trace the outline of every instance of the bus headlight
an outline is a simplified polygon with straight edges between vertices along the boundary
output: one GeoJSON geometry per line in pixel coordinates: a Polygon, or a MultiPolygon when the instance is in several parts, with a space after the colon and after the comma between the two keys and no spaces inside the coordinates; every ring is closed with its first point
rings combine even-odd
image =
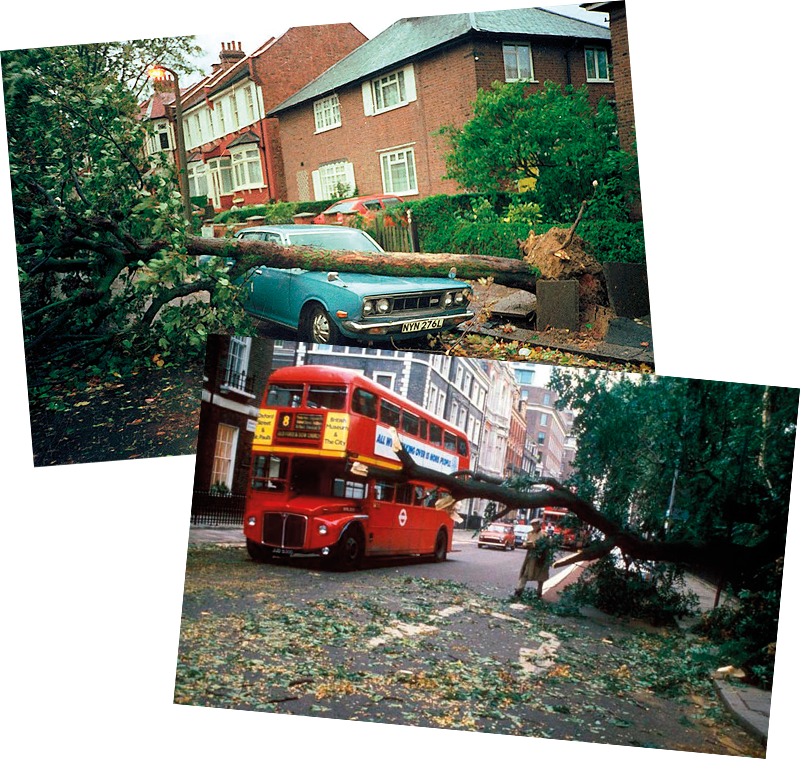
{"type": "Polygon", "coordinates": [[[248,526],[252,527],[256,525],[256,518],[252,516],[248,518],[247,522],[248,526]]]}
{"type": "Polygon", "coordinates": [[[390,309],[390,304],[389,299],[383,298],[378,300],[376,305],[377,309],[380,313],[387,313],[390,309]]]}
{"type": "Polygon", "coordinates": [[[325,535],[328,533],[328,529],[327,525],[323,524],[319,524],[321,525],[318,525],[318,531],[320,535],[325,535]]]}

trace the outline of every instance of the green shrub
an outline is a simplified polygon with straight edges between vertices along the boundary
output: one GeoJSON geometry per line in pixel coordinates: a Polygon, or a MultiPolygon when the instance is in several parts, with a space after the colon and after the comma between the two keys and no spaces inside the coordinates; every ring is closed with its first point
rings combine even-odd
{"type": "Polygon", "coordinates": [[[783,559],[762,568],[756,576],[752,588],[740,590],[734,603],[722,605],[705,614],[695,629],[720,645],[718,658],[721,666],[731,664],[745,669],[756,683],[770,687],[773,679],[783,566],[783,559]]]}
{"type": "MultiPolygon", "coordinates": [[[[564,222],[544,221],[540,206],[535,201],[535,192],[522,193],[507,193],[440,195],[405,203],[394,211],[402,217],[410,207],[418,228],[421,251],[428,253],[457,253],[514,258],[520,258],[517,241],[527,239],[532,229],[539,235],[554,226],[570,226],[564,222]]],[[[645,262],[643,227],[642,223],[629,221],[626,207],[607,193],[598,193],[578,229],[578,234],[591,244],[595,255],[599,261],[645,262]]]]}
{"type": "Polygon", "coordinates": [[[673,565],[659,563],[647,572],[639,572],[634,561],[628,571],[623,567],[618,567],[611,557],[604,557],[590,566],[566,592],[573,603],[590,604],[603,611],[617,616],[647,619],[654,624],[663,624],[693,612],[697,606],[697,595],[690,591],[680,590],[684,585],[682,571],[673,565]]]}

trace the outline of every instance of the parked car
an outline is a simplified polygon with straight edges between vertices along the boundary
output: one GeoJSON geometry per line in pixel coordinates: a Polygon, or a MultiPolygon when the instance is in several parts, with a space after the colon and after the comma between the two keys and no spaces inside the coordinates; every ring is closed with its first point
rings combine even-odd
{"type": "Polygon", "coordinates": [[[377,194],[375,195],[361,196],[337,201],[314,218],[314,224],[346,223],[346,216],[357,214],[368,218],[373,216],[379,211],[402,202],[402,199],[394,195],[377,194]]]}
{"type": "MultiPolygon", "coordinates": [[[[328,344],[341,342],[343,337],[363,341],[387,342],[417,337],[451,328],[475,316],[468,308],[473,290],[468,283],[455,279],[440,277],[407,277],[314,271],[296,268],[284,269],[263,266],[249,270],[245,283],[244,308],[251,315],[295,329],[300,340],[328,344]]],[[[306,245],[329,250],[349,250],[381,256],[387,254],[367,233],[353,228],[325,225],[274,225],[245,228],[234,236],[242,240],[264,240],[285,246],[306,245]]]]}
{"type": "Polygon", "coordinates": [[[485,529],[480,532],[478,540],[478,548],[482,548],[486,546],[491,547],[515,550],[515,538],[513,525],[500,522],[490,523],[485,529]]]}
{"type": "Polygon", "coordinates": [[[519,547],[523,545],[528,535],[531,531],[533,529],[531,525],[519,524],[513,526],[515,546],[519,547]]]}

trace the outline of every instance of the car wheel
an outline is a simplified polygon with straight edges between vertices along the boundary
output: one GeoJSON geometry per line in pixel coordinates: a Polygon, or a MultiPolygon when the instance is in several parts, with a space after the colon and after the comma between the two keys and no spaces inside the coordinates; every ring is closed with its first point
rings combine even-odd
{"type": "Polygon", "coordinates": [[[248,553],[253,560],[260,563],[268,562],[272,557],[272,549],[254,541],[247,539],[247,549],[248,553]]]}
{"type": "Polygon", "coordinates": [[[441,529],[437,535],[434,551],[434,562],[442,562],[446,560],[447,552],[447,532],[443,529],[441,529]]]}
{"type": "Polygon", "coordinates": [[[336,344],[340,342],[340,333],[334,321],[323,307],[315,303],[303,312],[298,331],[298,335],[301,341],[325,344],[336,344]]]}
{"type": "Polygon", "coordinates": [[[364,538],[363,533],[360,528],[351,526],[345,529],[337,545],[336,558],[336,567],[343,571],[348,571],[356,569],[360,565],[364,555],[364,538]]]}
{"type": "Polygon", "coordinates": [[[484,546],[479,543],[477,547],[479,548],[477,549],[482,549],[484,546]]]}

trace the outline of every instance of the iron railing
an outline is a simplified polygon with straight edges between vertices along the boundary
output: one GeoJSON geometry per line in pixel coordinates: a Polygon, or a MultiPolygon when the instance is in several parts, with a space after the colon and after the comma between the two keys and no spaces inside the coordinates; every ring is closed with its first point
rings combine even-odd
{"type": "Polygon", "coordinates": [[[191,525],[242,526],[244,520],[245,496],[241,494],[221,494],[210,491],[194,491],[191,512],[191,525]]]}

